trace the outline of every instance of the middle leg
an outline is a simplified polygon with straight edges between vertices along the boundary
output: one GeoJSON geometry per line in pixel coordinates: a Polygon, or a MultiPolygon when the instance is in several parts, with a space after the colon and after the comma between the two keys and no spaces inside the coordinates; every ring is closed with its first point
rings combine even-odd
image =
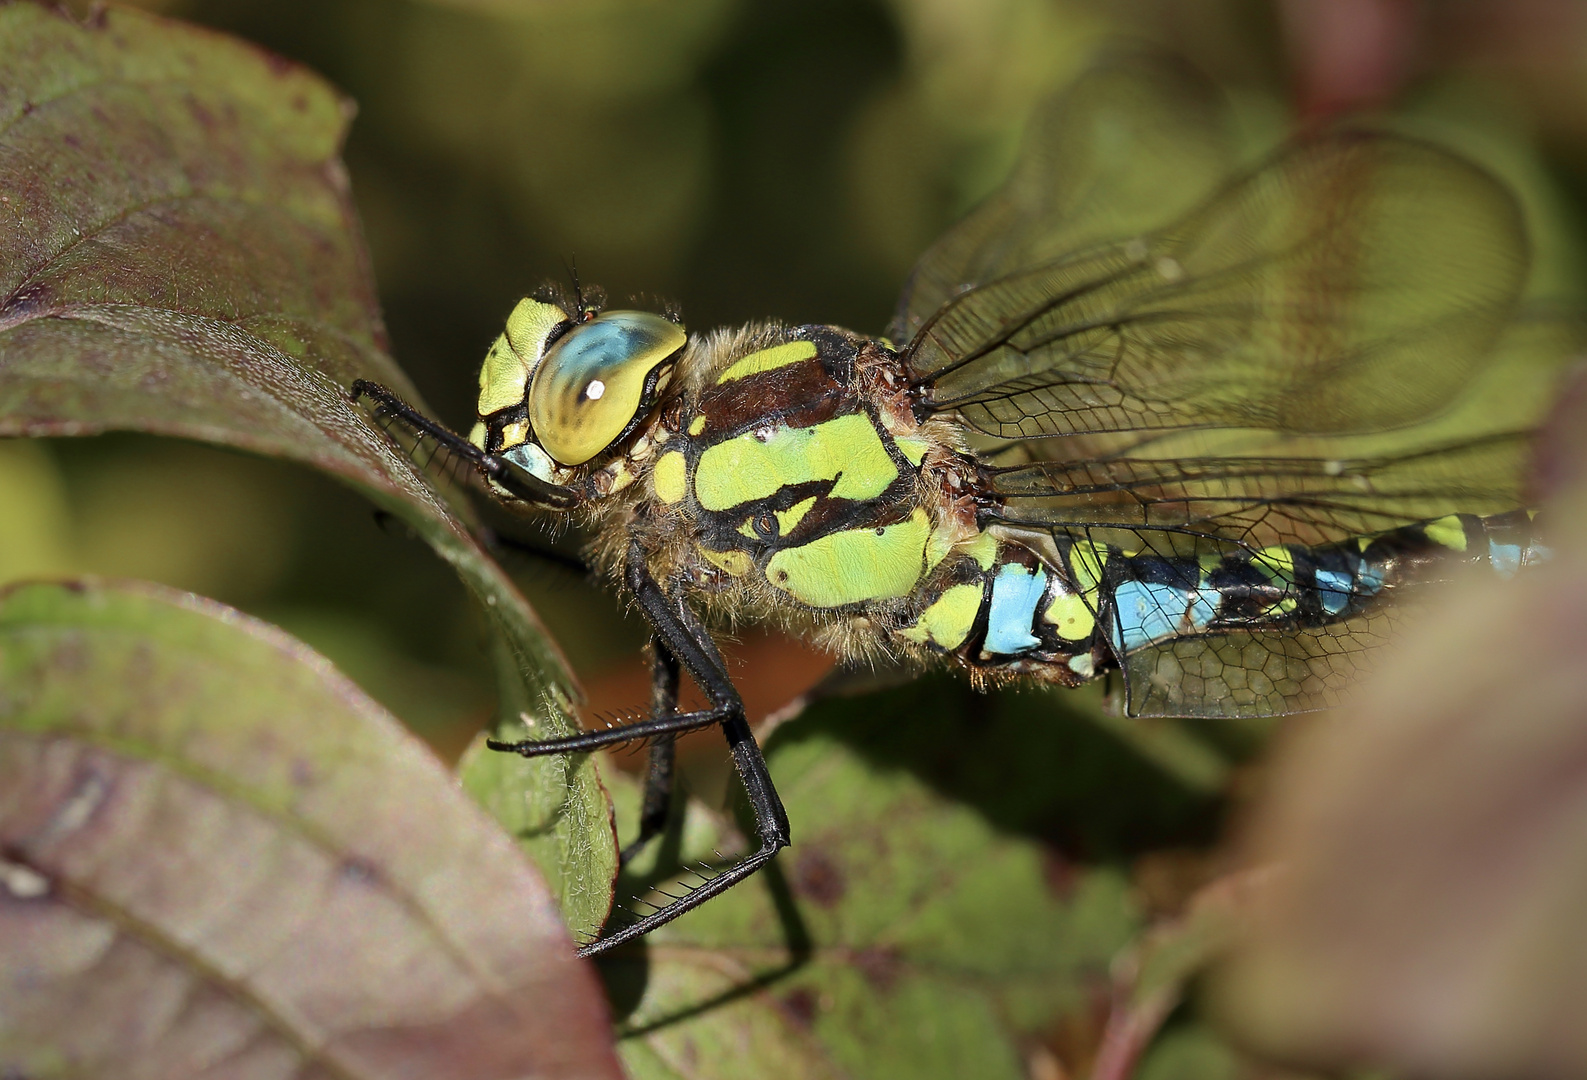
{"type": "MultiPolygon", "coordinates": [[[[675,734],[658,735],[650,747],[648,765],[639,820],[639,831],[635,839],[620,851],[619,866],[625,865],[665,828],[671,812],[675,783],[675,734]]],[[[676,713],[680,673],[678,661],[658,637],[651,642],[654,654],[652,677],[652,719],[669,716],[676,713]]]]}

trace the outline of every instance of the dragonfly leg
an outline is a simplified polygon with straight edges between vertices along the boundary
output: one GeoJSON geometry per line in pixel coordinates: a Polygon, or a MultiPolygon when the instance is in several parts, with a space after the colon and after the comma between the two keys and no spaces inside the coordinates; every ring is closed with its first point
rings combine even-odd
{"type": "MultiPolygon", "coordinates": [[[[675,735],[670,734],[658,737],[651,745],[637,837],[619,853],[619,866],[625,865],[665,828],[672,806],[674,787],[675,735]]],[[[679,663],[658,637],[653,643],[652,717],[668,716],[676,711],[679,680],[679,663]]]]}
{"type": "Polygon", "coordinates": [[[498,455],[488,453],[416,410],[387,388],[360,378],[351,384],[350,393],[353,402],[367,396],[375,402],[379,411],[399,420],[417,434],[431,439],[462,459],[474,464],[484,476],[495,482],[515,497],[534,504],[565,509],[578,505],[579,496],[569,488],[547,482],[498,455]]]}
{"type": "Polygon", "coordinates": [[[553,754],[585,752],[625,743],[671,737],[677,734],[709,727],[723,721],[722,711],[714,708],[631,723],[554,739],[505,742],[488,738],[487,747],[492,750],[517,753],[526,757],[544,756],[553,754]]]}
{"type": "MultiPolygon", "coordinates": [[[[667,736],[716,723],[721,726],[753,813],[758,847],[753,853],[714,876],[684,896],[580,948],[579,954],[588,958],[643,935],[715,897],[762,867],[790,842],[790,831],[785,811],[745,716],[742,702],[727,673],[724,662],[702,623],[684,603],[667,595],[648,570],[643,551],[635,544],[629,548],[624,577],[656,634],[658,665],[676,672],[676,664],[689,671],[711,703],[710,710],[664,716],[603,731],[551,740],[507,744],[490,742],[491,748],[518,752],[526,756],[584,750],[640,737],[667,736]]],[[[658,700],[675,702],[675,675],[671,687],[657,686],[658,700]]],[[[650,792],[657,789],[647,784],[647,810],[650,792]]]]}
{"type": "Polygon", "coordinates": [[[786,813],[746,719],[742,702],[728,675],[720,654],[705,628],[685,603],[668,595],[649,572],[643,550],[637,544],[629,547],[624,576],[660,643],[686,668],[713,704],[754,815],[758,846],[752,854],[721,872],[676,901],[606,935],[578,950],[583,957],[598,954],[643,935],[693,909],[755,873],[791,841],[786,813]]]}

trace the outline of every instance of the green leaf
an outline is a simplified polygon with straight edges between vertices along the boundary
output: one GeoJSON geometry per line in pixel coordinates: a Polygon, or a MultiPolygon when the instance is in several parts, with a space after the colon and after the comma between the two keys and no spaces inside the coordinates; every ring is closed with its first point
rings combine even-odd
{"type": "Polygon", "coordinates": [[[472,1078],[617,1076],[603,1004],[589,969],[575,959],[543,880],[414,737],[324,660],[277,630],[212,602],[155,587],[92,582],[22,585],[0,593],[0,1074],[35,1077],[243,1075],[472,1078]]]}
{"type": "MultiPolygon", "coordinates": [[[[621,1020],[623,1062],[638,1080],[721,1077],[1026,1077],[1029,1048],[1066,1022],[1093,1024],[1095,1001],[1110,986],[1109,963],[1142,923],[1124,873],[1109,860],[1081,863],[1061,858],[1027,832],[1076,796],[1109,814],[1084,792],[1090,776],[1121,783],[1142,803],[1182,801],[1163,780],[1047,695],[989,700],[944,680],[927,680],[897,693],[823,705],[777,729],[768,746],[768,761],[792,823],[794,844],[756,877],[652,934],[642,949],[612,954],[601,961],[621,1020]],[[1009,737],[1028,739],[1011,764],[1009,737]]],[[[721,862],[745,848],[744,833],[693,802],[683,820],[618,879],[621,897],[649,883],[675,895],[700,877],[655,881],[650,867],[721,862]]],[[[620,825],[632,826],[639,799],[631,781],[614,789],[620,825]]],[[[1118,833],[1136,830],[1154,811],[1130,809],[1118,833]]]]}
{"type": "MultiPolygon", "coordinates": [[[[0,5],[0,307],[0,435],[80,435],[122,429],[199,439],[309,464],[343,480],[407,521],[451,564],[488,611],[504,686],[503,723],[528,710],[548,734],[574,731],[568,712],[578,693],[565,662],[520,594],[473,540],[464,521],[346,394],[354,378],[383,382],[423,406],[389,355],[339,152],[351,106],[310,72],[222,35],[120,8],[81,24],[31,2],[0,5]]],[[[530,786],[525,812],[536,824],[527,846],[564,890],[570,922],[588,928],[605,914],[570,883],[610,880],[615,867],[606,799],[592,768],[549,762],[520,768],[517,779],[530,786]]]]}

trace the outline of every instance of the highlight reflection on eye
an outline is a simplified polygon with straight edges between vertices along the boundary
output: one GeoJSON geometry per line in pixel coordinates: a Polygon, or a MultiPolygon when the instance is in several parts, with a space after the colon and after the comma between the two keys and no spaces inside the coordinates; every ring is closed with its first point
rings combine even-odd
{"type": "Polygon", "coordinates": [[[558,463],[572,467],[590,460],[641,422],[644,412],[653,405],[661,369],[687,344],[684,328],[652,312],[606,312],[570,329],[547,348],[530,380],[527,417],[540,445],[558,463]]]}

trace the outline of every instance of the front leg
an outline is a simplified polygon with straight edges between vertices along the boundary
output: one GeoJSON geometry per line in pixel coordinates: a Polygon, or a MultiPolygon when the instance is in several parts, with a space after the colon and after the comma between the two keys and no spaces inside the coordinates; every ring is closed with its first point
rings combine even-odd
{"type": "Polygon", "coordinates": [[[560,739],[510,744],[489,741],[491,749],[514,751],[527,756],[593,749],[638,738],[668,735],[720,723],[753,813],[758,849],[679,899],[595,940],[579,949],[580,956],[593,956],[643,935],[702,904],[753,874],[790,843],[790,831],[785,811],[745,717],[743,705],[715,645],[704,626],[682,600],[668,596],[648,570],[644,553],[637,543],[628,548],[624,578],[655,633],[656,639],[689,673],[709,699],[711,708],[697,713],[684,713],[560,739]]]}

